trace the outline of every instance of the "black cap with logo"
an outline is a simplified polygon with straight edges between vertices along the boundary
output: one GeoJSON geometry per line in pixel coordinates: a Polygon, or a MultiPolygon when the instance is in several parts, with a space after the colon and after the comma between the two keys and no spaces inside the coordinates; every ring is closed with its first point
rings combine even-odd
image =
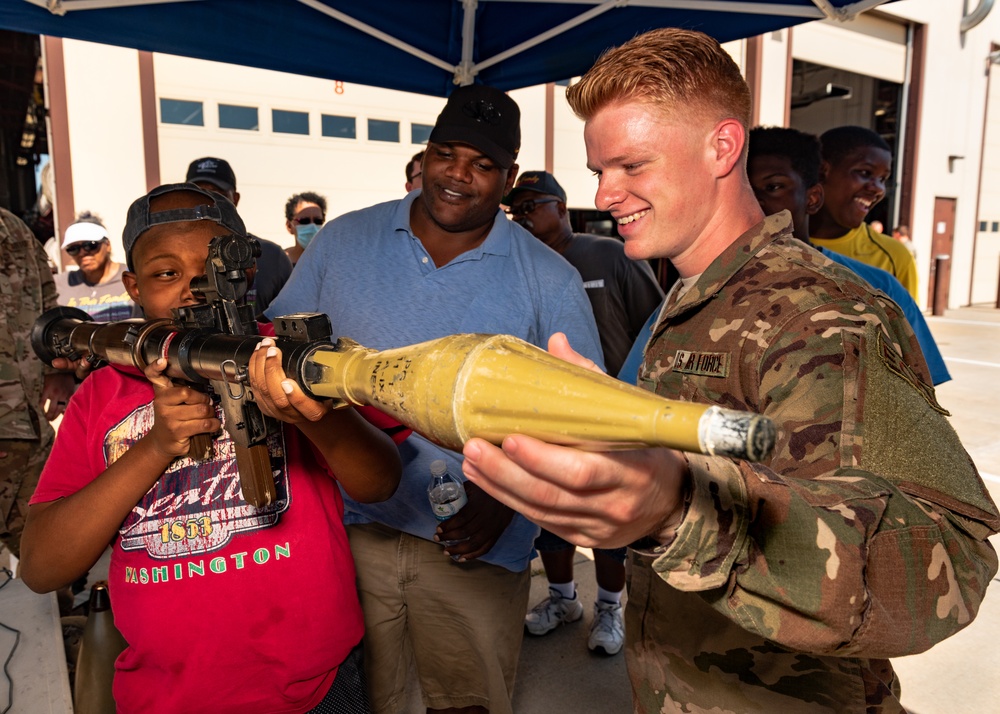
{"type": "Polygon", "coordinates": [[[191,162],[187,170],[186,181],[191,182],[206,182],[216,186],[226,191],[236,191],[236,177],[229,163],[223,159],[211,157],[204,157],[191,162]]]}
{"type": "Polygon", "coordinates": [[[499,89],[483,85],[469,85],[455,89],[441,112],[429,137],[429,141],[436,143],[463,143],[475,147],[504,169],[508,169],[515,163],[520,146],[520,111],[515,101],[499,89]]]}

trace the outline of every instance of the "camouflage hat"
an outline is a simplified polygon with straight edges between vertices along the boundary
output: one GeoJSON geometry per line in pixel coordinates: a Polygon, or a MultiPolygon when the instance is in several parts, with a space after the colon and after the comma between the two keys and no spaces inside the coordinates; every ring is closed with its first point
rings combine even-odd
{"type": "Polygon", "coordinates": [[[192,183],[180,183],[159,186],[132,203],[128,210],[126,226],[123,231],[122,241],[129,270],[134,270],[133,257],[133,249],[136,242],[141,235],[152,227],[164,224],[205,220],[215,222],[235,234],[246,236],[245,226],[233,203],[223,196],[203,190],[192,183]],[[151,211],[150,206],[153,199],[175,192],[198,194],[205,198],[205,204],[187,208],[179,208],[156,212],[151,211]]]}

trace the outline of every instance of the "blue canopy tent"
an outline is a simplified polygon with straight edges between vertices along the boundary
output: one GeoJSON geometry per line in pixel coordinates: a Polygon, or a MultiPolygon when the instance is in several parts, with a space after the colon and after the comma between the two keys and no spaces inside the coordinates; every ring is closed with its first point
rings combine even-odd
{"type": "Polygon", "coordinates": [[[506,90],[569,78],[583,73],[603,50],[654,27],[676,26],[704,31],[722,41],[748,37],[807,21],[825,18],[844,20],[891,0],[368,0],[64,0],[3,0],[0,4],[0,28],[97,42],[446,97],[455,85],[481,82],[506,90]]]}

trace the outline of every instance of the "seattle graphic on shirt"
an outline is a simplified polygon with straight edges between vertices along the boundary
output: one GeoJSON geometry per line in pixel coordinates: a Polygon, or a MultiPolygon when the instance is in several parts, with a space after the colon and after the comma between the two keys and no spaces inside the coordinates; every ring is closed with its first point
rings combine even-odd
{"type": "MultiPolygon", "coordinates": [[[[235,443],[226,431],[214,439],[212,452],[207,460],[197,461],[187,456],[176,458],[134,508],[120,528],[121,546],[124,551],[144,550],[152,559],[169,560],[212,553],[226,546],[236,534],[269,528],[277,524],[290,502],[287,474],[287,463],[283,430],[268,435],[267,443],[277,494],[276,500],[266,507],[256,508],[248,504],[242,497],[235,455],[235,443]]],[[[153,404],[149,403],[138,408],[108,431],[104,445],[106,462],[110,465],[151,429],[154,417],[153,404]]],[[[224,421],[224,415],[220,407],[216,406],[216,416],[224,421]]]]}

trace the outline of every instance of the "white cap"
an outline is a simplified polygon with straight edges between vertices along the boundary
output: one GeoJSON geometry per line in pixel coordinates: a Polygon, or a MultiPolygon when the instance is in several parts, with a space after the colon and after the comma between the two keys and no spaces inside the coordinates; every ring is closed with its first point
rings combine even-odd
{"type": "Polygon", "coordinates": [[[441,475],[447,472],[447,464],[443,459],[438,459],[432,461],[430,465],[430,470],[433,475],[441,475]]]}
{"type": "Polygon", "coordinates": [[[81,242],[94,241],[100,241],[109,237],[105,228],[94,223],[86,222],[78,222],[71,225],[66,229],[62,246],[63,249],[72,244],[81,242]]]}

